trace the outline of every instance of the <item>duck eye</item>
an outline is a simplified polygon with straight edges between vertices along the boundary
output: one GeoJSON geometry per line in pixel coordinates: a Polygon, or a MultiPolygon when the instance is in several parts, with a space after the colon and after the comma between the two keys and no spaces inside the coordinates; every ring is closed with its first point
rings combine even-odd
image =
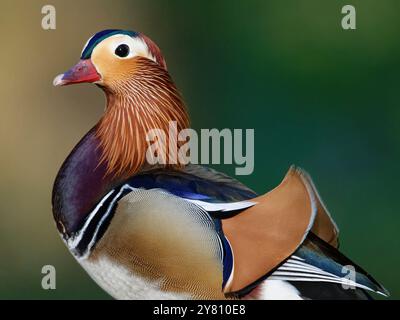
{"type": "Polygon", "coordinates": [[[116,48],[115,53],[116,55],[123,58],[128,56],[130,52],[130,50],[129,46],[125,44],[121,44],[116,48]]]}

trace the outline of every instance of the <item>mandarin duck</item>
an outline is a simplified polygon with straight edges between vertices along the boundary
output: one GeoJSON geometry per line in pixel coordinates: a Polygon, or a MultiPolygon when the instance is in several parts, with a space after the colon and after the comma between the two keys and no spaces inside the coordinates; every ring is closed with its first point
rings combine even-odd
{"type": "Polygon", "coordinates": [[[338,229],[307,172],[292,166],[279,186],[265,194],[259,195],[233,178],[203,166],[194,164],[154,165],[147,164],[145,155],[148,144],[144,135],[152,128],[168,128],[168,121],[176,121],[178,129],[189,128],[189,118],[182,98],[170,76],[161,51],[153,41],[141,33],[122,30],[104,30],[91,37],[84,47],[78,65],[54,79],[54,86],[60,86],[81,83],[94,83],[104,91],[106,98],[105,112],[97,124],[83,137],[63,163],[55,181],[52,197],[53,215],[58,230],[66,244],[79,263],[101,288],[117,299],[370,299],[369,290],[387,296],[387,291],[365,271],[338,251],[338,229]]]}

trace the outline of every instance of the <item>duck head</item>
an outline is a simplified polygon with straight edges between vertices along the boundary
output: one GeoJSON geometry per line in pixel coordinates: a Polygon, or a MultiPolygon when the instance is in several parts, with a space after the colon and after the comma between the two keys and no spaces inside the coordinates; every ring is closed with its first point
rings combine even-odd
{"type": "Polygon", "coordinates": [[[81,59],[76,65],[66,72],[57,76],[54,80],[53,85],[60,86],[81,83],[95,83],[108,89],[118,91],[122,85],[133,77],[138,68],[138,62],[143,59],[153,62],[166,70],[166,64],[160,50],[154,42],[146,36],[134,31],[118,30],[104,30],[99,32],[89,39],[82,50],[81,59]]]}
{"type": "MultiPolygon", "coordinates": [[[[89,39],[83,49],[80,61],[68,71],[57,76],[52,83],[56,86],[62,86],[80,83],[93,83],[101,87],[106,94],[107,104],[104,115],[95,128],[102,150],[102,161],[108,165],[107,174],[131,176],[144,165],[147,146],[146,135],[150,130],[160,129],[167,133],[170,121],[176,122],[178,131],[189,127],[189,119],[182,99],[167,70],[165,61],[158,46],[149,38],[138,32],[122,30],[106,30],[99,32],[89,39]]],[[[165,148],[168,153],[167,141],[165,148]]]]}

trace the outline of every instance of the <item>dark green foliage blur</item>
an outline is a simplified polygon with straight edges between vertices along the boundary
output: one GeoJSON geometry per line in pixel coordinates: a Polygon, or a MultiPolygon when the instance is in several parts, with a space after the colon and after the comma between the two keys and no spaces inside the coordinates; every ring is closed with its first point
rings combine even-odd
{"type": "MultiPolygon", "coordinates": [[[[255,128],[255,170],[252,175],[237,177],[258,192],[265,192],[278,184],[292,162],[310,173],[341,231],[341,250],[377,278],[392,294],[391,298],[400,298],[399,255],[400,204],[399,199],[400,123],[400,2],[395,0],[368,0],[330,1],[308,0],[234,1],[136,1],[130,0],[50,1],[57,9],[57,30],[44,31],[41,27],[41,9],[48,1],[3,0],[0,14],[1,46],[0,109],[0,178],[0,299],[22,298],[27,299],[110,298],[86,274],[67,251],[56,231],[51,215],[51,191],[54,178],[62,162],[75,144],[98,120],[104,108],[104,96],[93,84],[58,88],[52,86],[53,78],[77,62],[83,45],[93,33],[105,28],[125,28],[143,32],[159,44],[165,56],[170,72],[184,96],[190,111],[194,128],[255,128]],[[357,29],[345,31],[341,27],[341,7],[346,4],[355,5],[357,12],[357,29]],[[57,290],[44,291],[41,287],[41,267],[48,264],[57,268],[57,290]]],[[[219,165],[214,168],[233,175],[235,166],[219,165]]]]}

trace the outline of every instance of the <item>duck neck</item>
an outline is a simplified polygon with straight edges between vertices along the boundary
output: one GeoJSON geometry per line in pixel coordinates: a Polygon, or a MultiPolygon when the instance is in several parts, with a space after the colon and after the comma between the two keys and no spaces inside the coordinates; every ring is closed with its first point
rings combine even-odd
{"type": "MultiPolygon", "coordinates": [[[[166,70],[154,65],[146,66],[146,73],[136,72],[135,76],[120,84],[115,89],[103,88],[107,98],[106,109],[104,115],[98,124],[96,132],[102,150],[101,163],[107,163],[107,174],[113,174],[119,176],[132,176],[140,170],[146,162],[146,152],[150,141],[146,140],[150,131],[156,129],[168,133],[171,122],[176,122],[176,129],[179,131],[189,127],[189,118],[182,98],[166,70]]],[[[167,156],[169,148],[167,148],[169,143],[168,138],[164,145],[167,156]]]]}

